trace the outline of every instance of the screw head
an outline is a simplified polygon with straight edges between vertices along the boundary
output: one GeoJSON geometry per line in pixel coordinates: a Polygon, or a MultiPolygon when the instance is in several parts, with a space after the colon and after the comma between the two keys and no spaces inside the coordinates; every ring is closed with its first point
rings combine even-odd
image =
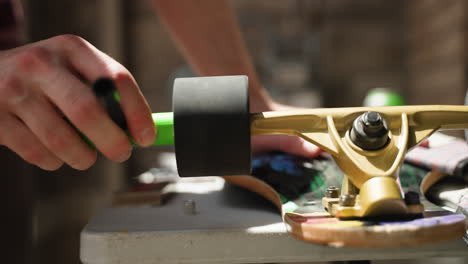
{"type": "Polygon", "coordinates": [[[326,197],[329,198],[338,198],[339,196],[339,189],[337,187],[333,186],[329,186],[326,191],[326,197]]]}
{"type": "Polygon", "coordinates": [[[190,199],[191,200],[184,200],[183,204],[184,210],[185,213],[191,215],[197,214],[196,213],[196,203],[195,201],[190,199]]]}
{"type": "Polygon", "coordinates": [[[342,206],[354,206],[356,198],[356,196],[351,194],[344,194],[340,196],[339,205],[342,206]]]}

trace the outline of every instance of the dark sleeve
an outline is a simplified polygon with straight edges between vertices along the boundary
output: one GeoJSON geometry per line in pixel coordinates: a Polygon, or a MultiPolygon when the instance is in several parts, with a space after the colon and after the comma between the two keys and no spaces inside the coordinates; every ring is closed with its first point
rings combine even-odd
{"type": "Polygon", "coordinates": [[[23,22],[22,18],[23,14],[21,6],[20,1],[16,0],[0,0],[0,49],[7,49],[15,47],[19,45],[21,41],[22,33],[21,35],[23,22]]]}

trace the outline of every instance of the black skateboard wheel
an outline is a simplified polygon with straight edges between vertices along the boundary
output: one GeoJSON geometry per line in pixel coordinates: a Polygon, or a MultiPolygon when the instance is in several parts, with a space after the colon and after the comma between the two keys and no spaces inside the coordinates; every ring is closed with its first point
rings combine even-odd
{"type": "Polygon", "coordinates": [[[250,121],[248,91],[248,76],[217,76],[211,77],[177,78],[174,83],[173,100],[175,149],[178,172],[181,177],[238,175],[249,174],[251,165],[250,134],[250,121]]]}

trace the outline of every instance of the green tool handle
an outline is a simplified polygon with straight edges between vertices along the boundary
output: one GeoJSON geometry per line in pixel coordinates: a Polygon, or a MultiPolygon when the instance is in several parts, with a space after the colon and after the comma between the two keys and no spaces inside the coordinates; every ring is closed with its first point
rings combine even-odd
{"type": "MultiPolygon", "coordinates": [[[[152,145],[153,146],[174,145],[174,139],[173,116],[173,112],[163,112],[161,113],[152,113],[152,117],[154,125],[157,131],[155,140],[152,145]]],[[[85,140],[87,144],[93,148],[95,148],[94,143],[81,132],[72,124],[67,120],[67,122],[75,128],[83,140],[85,140]]],[[[132,138],[127,130],[126,131],[127,135],[130,141],[133,146],[138,146],[137,142],[132,138]]]]}
{"type": "MultiPolygon", "coordinates": [[[[162,113],[153,113],[152,116],[153,121],[155,128],[156,126],[157,132],[156,138],[153,144],[153,146],[160,145],[173,145],[174,143],[174,138],[173,113],[171,112],[166,112],[162,113]]],[[[133,144],[133,139],[132,142],[133,144]]]]}
{"type": "MultiPolygon", "coordinates": [[[[163,112],[161,113],[152,113],[152,119],[157,132],[155,140],[152,145],[153,146],[174,145],[174,139],[173,116],[173,112],[163,112]]],[[[127,134],[133,146],[138,146],[135,140],[131,137],[127,130],[127,134]]]]}
{"type": "MultiPolygon", "coordinates": [[[[132,145],[138,146],[135,140],[129,134],[126,120],[120,105],[120,97],[116,90],[114,82],[107,78],[100,78],[93,85],[93,90],[100,103],[106,110],[112,120],[121,128],[126,132],[132,145]]],[[[154,146],[169,145],[174,145],[173,112],[165,112],[163,113],[153,113],[152,116],[153,122],[157,132],[156,134],[156,138],[152,145],[154,146]]],[[[80,135],[91,147],[95,148],[95,145],[81,132],[77,130],[80,135]]],[[[74,125],[69,122],[72,126],[74,125]]]]}

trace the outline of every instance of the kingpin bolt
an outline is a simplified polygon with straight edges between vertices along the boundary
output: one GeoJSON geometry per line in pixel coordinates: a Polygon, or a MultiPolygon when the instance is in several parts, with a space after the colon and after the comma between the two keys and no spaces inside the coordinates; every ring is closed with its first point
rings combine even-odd
{"type": "Polygon", "coordinates": [[[193,215],[197,213],[196,208],[196,202],[193,200],[184,200],[184,212],[189,215],[193,215]]]}
{"type": "Polygon", "coordinates": [[[388,141],[388,126],[385,120],[380,113],[371,111],[363,114],[354,120],[350,133],[350,137],[353,143],[365,150],[377,150],[385,147],[388,141]]]}
{"type": "Polygon", "coordinates": [[[333,186],[329,186],[326,191],[326,197],[329,198],[338,198],[339,196],[339,189],[337,187],[333,186]]]}
{"type": "Polygon", "coordinates": [[[366,112],[361,120],[363,123],[365,128],[375,128],[373,127],[381,128],[383,125],[383,119],[379,113],[375,112],[366,112]]]}
{"type": "Polygon", "coordinates": [[[420,199],[419,194],[413,191],[407,191],[409,192],[405,193],[405,198],[404,198],[406,205],[415,205],[420,204],[420,199]]]}
{"type": "Polygon", "coordinates": [[[356,198],[356,196],[351,194],[344,194],[340,196],[339,205],[342,206],[354,206],[356,198]]]}

